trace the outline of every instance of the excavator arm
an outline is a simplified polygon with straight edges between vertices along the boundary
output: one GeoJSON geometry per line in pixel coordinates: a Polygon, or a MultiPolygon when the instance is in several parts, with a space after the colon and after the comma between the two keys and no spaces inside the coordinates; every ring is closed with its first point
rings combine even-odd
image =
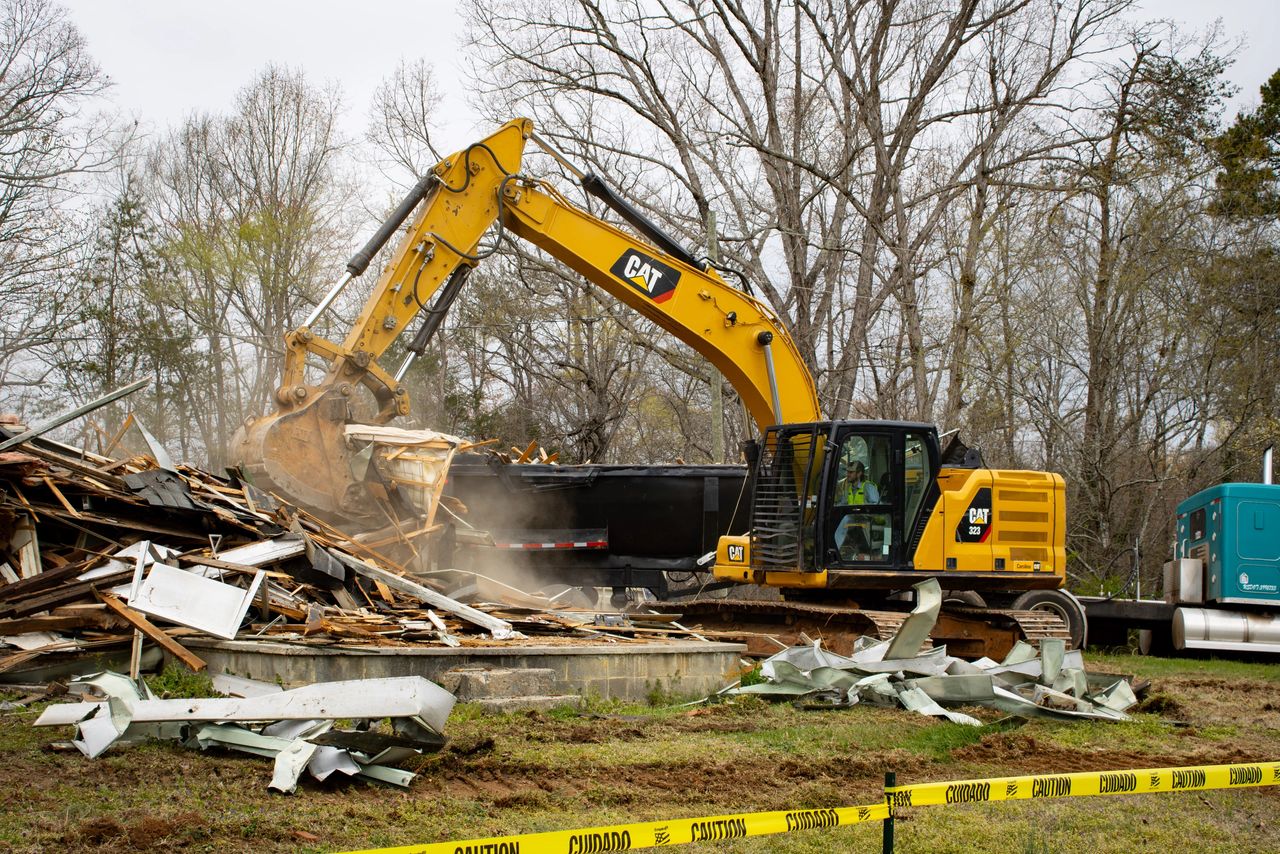
{"type": "MultiPolygon", "coordinates": [[[[373,516],[355,450],[348,446],[344,427],[353,420],[357,385],[368,389],[377,404],[370,421],[381,424],[409,412],[409,395],[401,381],[413,359],[420,355],[471,270],[493,251],[482,246],[482,238],[495,226],[544,250],[706,357],[733,384],[758,426],[821,418],[813,380],[785,327],[764,303],[729,285],[594,176],[575,171],[587,191],[609,205],[648,239],[641,239],[602,220],[573,203],[548,184],[520,174],[526,142],[536,138],[530,119],[515,119],[481,141],[441,161],[411,192],[368,245],[349,262],[347,272],[300,328],[286,335],[286,361],[273,415],[248,421],[233,440],[233,452],[253,479],[326,516],[348,519],[373,516]],[[324,340],[310,330],[315,321],[407,218],[410,224],[343,343],[324,340]],[[408,347],[409,356],[393,375],[378,361],[418,314],[426,311],[424,323],[408,347]],[[325,364],[324,377],[312,385],[305,380],[308,355],[325,364]]],[[[562,156],[538,140],[557,160],[573,169],[562,156]]]]}

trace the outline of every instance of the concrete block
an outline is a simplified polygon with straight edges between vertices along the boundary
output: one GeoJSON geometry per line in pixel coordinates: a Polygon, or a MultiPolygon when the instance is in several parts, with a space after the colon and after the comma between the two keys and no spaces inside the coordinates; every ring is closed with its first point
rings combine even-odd
{"type": "Polygon", "coordinates": [[[533,696],[498,698],[485,698],[475,701],[487,711],[497,713],[510,713],[534,710],[543,711],[567,706],[576,707],[582,705],[582,697],[574,695],[563,695],[559,696],[533,696]]]}
{"type": "Polygon", "coordinates": [[[462,702],[487,698],[507,698],[537,696],[547,696],[554,693],[557,681],[555,671],[550,668],[494,668],[490,669],[468,669],[457,671],[457,689],[450,689],[462,702]]]}

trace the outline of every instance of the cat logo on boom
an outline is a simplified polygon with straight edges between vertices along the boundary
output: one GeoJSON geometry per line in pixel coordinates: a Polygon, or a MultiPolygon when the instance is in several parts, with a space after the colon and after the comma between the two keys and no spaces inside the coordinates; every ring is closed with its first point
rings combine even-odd
{"type": "Polygon", "coordinates": [[[672,296],[680,277],[680,272],[672,267],[633,249],[628,249],[610,268],[611,273],[649,297],[656,303],[664,302],[672,296]]]}

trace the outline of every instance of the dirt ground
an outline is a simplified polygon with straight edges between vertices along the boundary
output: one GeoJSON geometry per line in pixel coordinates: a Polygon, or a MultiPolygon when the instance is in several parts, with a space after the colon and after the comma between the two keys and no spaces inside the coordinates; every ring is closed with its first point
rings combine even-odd
{"type": "MultiPolygon", "coordinates": [[[[38,709],[0,714],[0,792],[0,849],[15,851],[331,851],[732,812],[856,805],[879,801],[884,772],[892,769],[903,783],[1023,774],[1280,760],[1280,664],[1106,657],[1089,657],[1089,669],[1136,673],[1153,681],[1144,708],[1130,724],[1001,721],[992,710],[968,710],[989,723],[973,729],[899,711],[869,707],[817,712],[757,701],[693,708],[591,707],[495,717],[461,705],[450,720],[448,748],[418,761],[419,777],[407,791],[349,782],[322,784],[306,779],[293,797],[269,793],[270,761],[219,752],[200,753],[162,742],[112,750],[96,760],[48,747],[70,733],[30,727],[38,709]]],[[[1136,796],[914,810],[900,819],[898,851],[1059,850],[1128,851],[1197,840],[1197,850],[1248,851],[1280,850],[1280,790],[1136,796]]],[[[761,838],[696,849],[726,851],[879,850],[879,828],[869,827],[761,838]]]]}

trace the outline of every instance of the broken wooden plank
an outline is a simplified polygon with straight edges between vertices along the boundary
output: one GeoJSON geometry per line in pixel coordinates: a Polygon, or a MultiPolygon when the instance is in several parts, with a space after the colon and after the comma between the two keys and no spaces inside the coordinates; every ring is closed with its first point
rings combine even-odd
{"type": "Polygon", "coordinates": [[[121,497],[130,493],[122,477],[108,474],[33,443],[29,443],[24,450],[39,457],[48,463],[60,467],[98,483],[104,491],[113,490],[121,493],[121,497]]]}
{"type": "Polygon", "coordinates": [[[46,653],[53,652],[74,651],[118,645],[128,640],[130,636],[124,635],[111,635],[87,640],[70,640],[28,650],[23,650],[12,654],[0,659],[0,672],[6,672],[46,653]]]}
{"type": "Polygon", "coordinates": [[[24,579],[28,579],[40,575],[43,571],[35,523],[32,515],[22,515],[18,519],[9,548],[16,556],[19,564],[17,568],[20,576],[24,579]]]}
{"type": "Polygon", "coordinates": [[[115,618],[100,612],[85,612],[80,614],[65,614],[0,620],[0,634],[5,636],[44,631],[65,631],[89,628],[106,629],[114,629],[120,626],[115,618]]]}
{"type": "Polygon", "coordinates": [[[9,601],[22,598],[53,587],[67,579],[74,578],[89,568],[91,561],[85,561],[49,570],[29,579],[22,579],[0,587],[0,601],[9,601]]]}
{"type": "MultiPolygon", "coordinates": [[[[254,566],[248,564],[207,557],[199,554],[184,554],[178,556],[177,560],[181,564],[199,565],[231,572],[251,575],[259,570],[254,566]]],[[[267,577],[275,579],[288,579],[293,577],[288,573],[268,570],[261,570],[267,577]]]]}
{"type": "Polygon", "coordinates": [[[93,589],[99,586],[106,588],[129,580],[132,575],[132,568],[88,581],[65,585],[51,591],[43,592],[18,601],[0,605],[0,616],[20,617],[30,615],[92,596],[93,589]]]}
{"type": "Polygon", "coordinates": [[[374,579],[374,583],[377,590],[382,599],[388,604],[395,605],[395,599],[391,589],[381,580],[374,579]]]}
{"type": "Polygon", "coordinates": [[[447,646],[452,647],[457,647],[461,644],[448,630],[448,628],[442,619],[431,610],[429,608],[426,612],[427,619],[435,629],[438,639],[447,646]]]}
{"type": "Polygon", "coordinates": [[[206,662],[168,636],[164,631],[154,625],[142,614],[127,606],[111,593],[97,590],[95,595],[110,609],[124,619],[136,629],[186,664],[191,669],[198,672],[206,667],[206,662]]]}
{"type": "Polygon", "coordinates": [[[456,449],[458,453],[462,453],[473,450],[477,448],[493,445],[501,441],[497,438],[492,438],[477,442],[465,442],[460,445],[456,449]]]}
{"type": "Polygon", "coordinates": [[[82,514],[72,506],[65,496],[50,477],[45,475],[42,480],[62,506],[70,513],[78,518],[82,518],[82,514]]]}
{"type": "Polygon", "coordinates": [[[331,551],[336,558],[358,574],[373,580],[380,580],[393,589],[406,594],[434,607],[446,611],[487,630],[497,639],[513,637],[513,630],[510,623],[490,615],[443,595],[409,579],[371,565],[338,551],[331,551]]]}

